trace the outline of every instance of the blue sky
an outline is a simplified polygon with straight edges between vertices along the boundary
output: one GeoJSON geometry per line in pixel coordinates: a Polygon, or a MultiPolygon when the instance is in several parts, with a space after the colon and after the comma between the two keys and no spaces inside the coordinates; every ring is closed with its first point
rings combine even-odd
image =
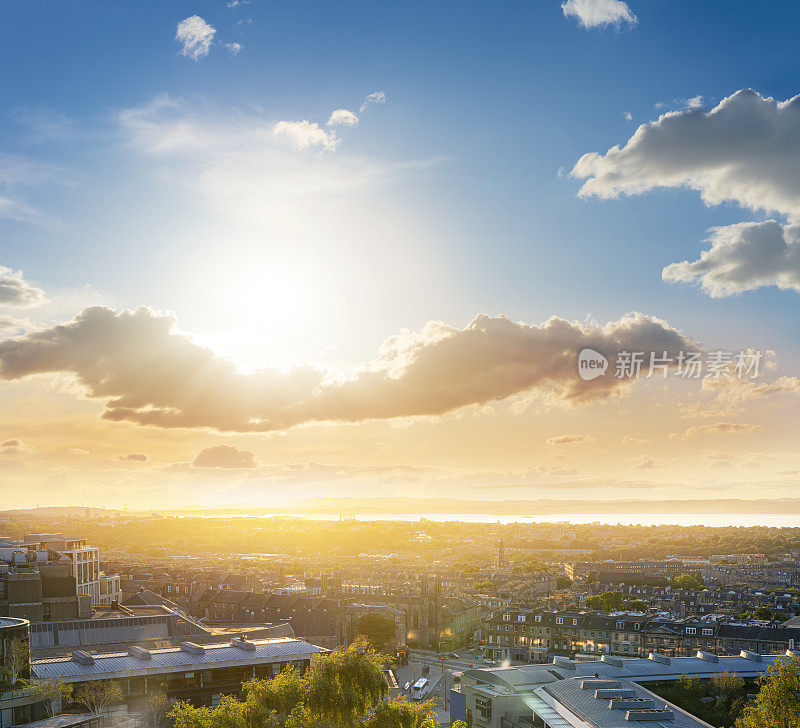
{"type": "Polygon", "coordinates": [[[637,22],[586,28],[563,12],[558,0],[503,2],[249,2],[227,7],[225,2],[54,3],[33,0],[4,6],[0,48],[3,93],[0,111],[0,193],[32,213],[0,218],[0,262],[45,291],[51,303],[24,316],[35,327],[68,320],[87,304],[175,311],[181,330],[249,367],[333,360],[349,368],[370,360],[383,340],[404,328],[419,330],[432,320],[463,327],[480,312],[538,324],[553,316],[610,322],[633,310],[657,317],[712,347],[774,349],[787,376],[800,366],[796,291],[766,286],[714,299],[696,285],[661,281],[664,266],[699,258],[710,228],[776,218],[737,201],[707,206],[696,191],[676,185],[616,199],[577,196],[582,181],[568,176],[580,156],[626,143],[639,125],[687,108],[692,97],[707,111],[742,88],[782,101],[800,93],[796,34],[800,13],[796,3],[692,2],[627,2],[637,22]],[[239,175],[233,167],[248,154],[236,136],[284,121],[309,121],[335,136],[338,146],[321,161],[306,155],[275,173],[267,167],[290,163],[270,152],[239,175]],[[175,36],[178,23],[196,14],[217,31],[207,55],[187,58],[175,36]],[[162,149],[157,139],[173,119],[192,128],[193,147],[162,149]],[[358,127],[325,127],[334,108],[358,111],[358,127]],[[329,184],[321,200],[282,188],[297,171],[300,188],[329,184]],[[386,101],[357,109],[374,92],[384,92],[386,101]],[[240,316],[242,308],[269,308],[271,314],[240,316]]]}

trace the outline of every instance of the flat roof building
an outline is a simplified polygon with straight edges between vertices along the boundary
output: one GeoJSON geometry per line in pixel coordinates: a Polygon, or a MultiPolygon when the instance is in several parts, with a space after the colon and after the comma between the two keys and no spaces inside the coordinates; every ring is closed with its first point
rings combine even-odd
{"type": "Polygon", "coordinates": [[[302,672],[307,669],[313,657],[328,650],[302,640],[287,638],[256,640],[235,637],[224,642],[203,645],[192,642],[182,642],[179,647],[147,649],[132,645],[125,651],[93,654],[77,649],[70,657],[38,660],[31,663],[32,680],[58,679],[77,688],[82,684],[101,680],[115,680],[123,689],[124,703],[112,709],[113,715],[137,712],[152,693],[165,693],[170,699],[185,700],[197,705],[216,705],[223,694],[239,694],[245,681],[255,678],[271,678],[287,667],[294,666],[302,672]]]}

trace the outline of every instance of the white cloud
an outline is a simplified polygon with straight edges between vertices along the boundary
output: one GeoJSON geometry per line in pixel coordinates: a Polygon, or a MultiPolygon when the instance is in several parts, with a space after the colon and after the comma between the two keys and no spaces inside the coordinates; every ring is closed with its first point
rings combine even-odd
{"type": "Polygon", "coordinates": [[[305,120],[303,121],[280,121],[276,123],[273,129],[274,134],[287,137],[293,141],[297,149],[306,149],[312,147],[319,147],[329,150],[335,149],[340,143],[334,132],[327,132],[320,127],[318,123],[305,120]]]}
{"type": "Polygon", "coordinates": [[[326,126],[348,126],[353,127],[357,125],[359,121],[358,115],[346,109],[336,109],[331,114],[327,122],[326,126]]]}
{"type": "Polygon", "coordinates": [[[749,433],[759,431],[764,429],[762,425],[756,424],[723,422],[719,422],[713,424],[693,426],[688,428],[683,434],[677,433],[669,433],[669,439],[676,440],[684,440],[691,437],[706,435],[715,435],[738,434],[749,433]]]}
{"type": "Polygon", "coordinates": [[[359,108],[359,112],[363,113],[367,107],[371,104],[382,104],[386,102],[386,94],[382,91],[377,91],[370,94],[365,98],[363,102],[359,108]]]}
{"type": "Polygon", "coordinates": [[[44,292],[24,279],[22,271],[15,271],[7,267],[0,266],[0,307],[30,307],[39,305],[45,302],[44,292]]]}
{"type": "Polygon", "coordinates": [[[714,109],[703,111],[701,95],[687,100],[685,109],[664,114],[657,121],[641,125],[624,146],[613,146],[605,154],[591,153],[583,155],[573,167],[572,176],[585,180],[578,194],[606,198],[644,193],[657,188],[687,187],[698,191],[708,205],[732,201],[746,208],[786,215],[789,225],[770,220],[714,228],[708,242],[712,245],[695,262],[684,261],[667,266],[661,274],[666,282],[698,282],[710,296],[721,297],[768,285],[800,291],[800,173],[800,95],[780,102],[745,88],[724,99],[714,109]]]}
{"type": "Polygon", "coordinates": [[[665,281],[676,282],[699,283],[704,291],[714,298],[728,296],[766,286],[775,286],[779,288],[800,291],[800,226],[783,225],[773,219],[762,222],[742,223],[713,229],[709,240],[711,248],[702,252],[698,260],[673,263],[663,269],[662,276],[665,281]]]}
{"type": "Polygon", "coordinates": [[[195,60],[208,55],[217,30],[198,15],[193,15],[183,20],[178,23],[175,37],[181,44],[181,54],[195,60]]]}
{"type": "Polygon", "coordinates": [[[241,43],[235,42],[230,43],[226,43],[225,46],[229,51],[233,55],[238,55],[241,51],[243,47],[241,43]]]}
{"type": "Polygon", "coordinates": [[[276,121],[263,114],[235,109],[203,106],[195,107],[167,96],[161,96],[148,104],[121,112],[119,122],[134,148],[155,162],[160,175],[168,180],[170,185],[184,187],[204,197],[204,205],[238,222],[244,221],[272,232],[294,234],[312,231],[321,235],[348,214],[357,214],[363,196],[407,166],[345,152],[334,133],[309,122],[276,121]]]}
{"type": "Polygon", "coordinates": [[[575,17],[583,28],[605,27],[610,25],[619,26],[624,23],[635,24],[637,20],[626,3],[621,0],[565,0],[561,6],[565,17],[575,17]]]}
{"type": "Polygon", "coordinates": [[[623,113],[623,117],[628,121],[632,121],[633,119],[632,113],[630,111],[626,111],[623,113]]]}
{"type": "Polygon", "coordinates": [[[594,440],[591,436],[579,434],[571,435],[561,435],[550,438],[546,441],[548,445],[555,446],[573,444],[590,441],[594,440]]]}
{"type": "Polygon", "coordinates": [[[742,90],[723,100],[713,109],[706,111],[696,107],[664,114],[657,121],[641,125],[624,146],[613,146],[605,154],[591,153],[583,155],[571,171],[574,177],[586,180],[580,190],[580,195],[607,198],[644,193],[659,187],[687,187],[698,191],[707,204],[734,201],[745,207],[800,216],[800,106],[800,96],[779,103],[750,90],[742,90]]]}

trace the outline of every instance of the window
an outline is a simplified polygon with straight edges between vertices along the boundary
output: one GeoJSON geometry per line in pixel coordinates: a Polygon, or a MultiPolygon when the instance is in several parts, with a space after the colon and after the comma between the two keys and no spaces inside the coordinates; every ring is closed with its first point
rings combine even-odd
{"type": "Polygon", "coordinates": [[[520,622],[525,622],[526,620],[526,615],[522,614],[519,614],[517,617],[517,621],[520,622]]]}
{"type": "Polygon", "coordinates": [[[556,620],[556,624],[560,624],[559,625],[563,624],[563,617],[557,617],[556,620]]]}
{"type": "Polygon", "coordinates": [[[540,615],[536,615],[535,617],[535,621],[537,622],[541,622],[542,620],[542,616],[540,615]]]}
{"type": "Polygon", "coordinates": [[[511,617],[511,614],[509,613],[504,613],[503,616],[503,621],[510,621],[511,617]]]}
{"type": "Polygon", "coordinates": [[[687,627],[685,631],[686,631],[686,634],[696,634],[696,628],[692,627],[687,627]]]}
{"type": "Polygon", "coordinates": [[[624,623],[622,622],[617,622],[616,624],[616,628],[619,630],[623,629],[624,627],[624,623]]]}
{"type": "Polygon", "coordinates": [[[572,622],[573,626],[575,626],[579,623],[578,622],[577,618],[573,618],[572,622]]]}
{"type": "Polygon", "coordinates": [[[703,628],[702,630],[702,634],[706,636],[710,636],[713,635],[713,628],[703,628]]]}

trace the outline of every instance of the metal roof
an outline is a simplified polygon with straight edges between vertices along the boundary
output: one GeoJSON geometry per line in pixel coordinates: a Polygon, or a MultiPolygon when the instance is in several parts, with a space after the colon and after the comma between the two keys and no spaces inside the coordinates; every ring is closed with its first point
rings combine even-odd
{"type": "Polygon", "coordinates": [[[696,657],[672,657],[667,664],[644,658],[622,659],[620,666],[598,660],[586,661],[571,661],[569,669],[555,664],[540,664],[501,668],[475,669],[465,671],[466,675],[483,682],[505,687],[513,692],[522,693],[532,686],[541,685],[565,678],[598,676],[607,679],[624,679],[642,682],[676,679],[684,674],[696,677],[710,678],[713,674],[725,671],[735,672],[743,677],[756,677],[764,673],[779,656],[765,654],[760,662],[739,656],[718,656],[718,662],[713,663],[696,657]]]}
{"type": "Polygon", "coordinates": [[[44,659],[32,662],[31,668],[34,678],[59,678],[66,682],[78,682],[87,677],[103,678],[124,677],[179,672],[191,669],[212,669],[232,666],[251,665],[289,660],[308,659],[311,655],[328,651],[303,640],[285,638],[266,640],[254,640],[255,650],[244,650],[228,643],[204,645],[204,654],[193,654],[179,648],[150,649],[151,658],[147,660],[140,659],[125,652],[92,654],[93,664],[82,664],[71,658],[44,659]]]}
{"type": "MultiPolygon", "coordinates": [[[[625,707],[613,707],[608,695],[597,695],[595,690],[586,687],[581,679],[566,679],[538,689],[535,693],[548,703],[548,696],[555,702],[563,706],[581,722],[576,723],[568,722],[569,726],[587,724],[595,728],[630,728],[632,722],[636,723],[641,721],[626,719],[627,709],[637,709],[629,704],[630,698],[621,700],[625,707]]],[[[660,720],[654,715],[646,720],[646,724],[655,728],[707,728],[709,724],[682,710],[633,682],[619,681],[619,693],[626,693],[636,700],[649,702],[641,707],[646,711],[666,709],[664,717],[660,720]]]]}

